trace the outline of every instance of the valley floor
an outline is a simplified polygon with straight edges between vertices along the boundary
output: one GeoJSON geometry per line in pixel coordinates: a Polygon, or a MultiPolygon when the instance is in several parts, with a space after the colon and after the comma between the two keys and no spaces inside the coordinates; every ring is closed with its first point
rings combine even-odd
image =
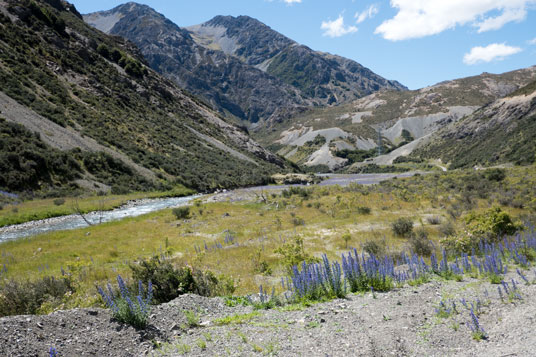
{"type": "Polygon", "coordinates": [[[305,307],[293,305],[269,310],[255,310],[250,306],[228,307],[223,298],[208,298],[187,294],[168,303],[153,307],[148,329],[141,330],[113,321],[108,310],[98,309],[81,309],[58,311],[46,316],[15,316],[0,318],[0,355],[9,356],[48,355],[49,347],[54,347],[59,355],[136,356],[140,355],[167,356],[187,355],[198,356],[240,356],[263,355],[296,356],[485,356],[531,356],[536,347],[533,325],[536,314],[536,285],[520,284],[518,275],[513,271],[504,277],[506,281],[516,280],[521,299],[500,298],[497,287],[486,281],[472,279],[466,276],[462,282],[434,280],[419,286],[406,286],[387,293],[367,293],[305,307]],[[471,319],[469,310],[471,303],[488,338],[483,340],[474,340],[469,326],[471,319]],[[436,312],[441,300],[449,307],[453,300],[458,308],[448,316],[436,312]],[[185,312],[191,312],[196,318],[187,318],[185,312]],[[463,306],[460,299],[465,299],[469,309],[463,306]]]}

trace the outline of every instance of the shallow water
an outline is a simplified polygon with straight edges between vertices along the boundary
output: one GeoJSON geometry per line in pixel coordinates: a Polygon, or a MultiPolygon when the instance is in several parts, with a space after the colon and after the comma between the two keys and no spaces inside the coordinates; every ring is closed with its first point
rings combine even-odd
{"type": "MultiPolygon", "coordinates": [[[[84,218],[92,224],[97,224],[125,218],[129,217],[133,217],[160,210],[185,205],[190,201],[202,195],[192,195],[192,196],[155,199],[147,199],[131,202],[114,210],[93,212],[84,215],[84,218]]],[[[89,226],[86,221],[78,214],[58,217],[43,220],[28,222],[22,224],[4,227],[0,228],[0,242],[39,234],[53,231],[68,230],[80,228],[89,226]]]]}

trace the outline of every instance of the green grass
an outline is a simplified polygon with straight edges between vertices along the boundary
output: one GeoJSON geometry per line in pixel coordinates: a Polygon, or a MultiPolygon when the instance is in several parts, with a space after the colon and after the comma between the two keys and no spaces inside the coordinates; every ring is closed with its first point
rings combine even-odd
{"type": "MultiPolygon", "coordinates": [[[[401,217],[411,217],[417,229],[424,225],[431,239],[437,243],[441,235],[442,226],[428,223],[427,216],[441,217],[442,223],[452,219],[450,211],[458,210],[462,218],[468,212],[482,212],[507,197],[512,196],[524,204],[524,208],[503,205],[502,209],[514,217],[522,215],[529,218],[536,207],[534,199],[536,195],[536,166],[509,169],[505,179],[499,182],[488,180],[483,172],[463,171],[433,174],[389,181],[375,186],[315,187],[306,198],[296,194],[288,196],[266,194],[267,202],[221,202],[192,206],[190,220],[178,220],[169,209],[145,215],[76,230],[50,233],[0,244],[0,265],[7,263],[8,272],[2,277],[18,279],[35,279],[48,275],[59,275],[62,268],[73,275],[80,287],[76,295],[68,299],[63,307],[92,305],[96,300],[95,284],[115,278],[118,273],[128,277],[130,273],[128,262],[166,252],[174,263],[187,264],[196,268],[230,276],[239,282],[236,294],[243,295],[258,291],[260,283],[269,292],[273,286],[280,290],[280,277],[286,275],[284,257],[276,251],[297,236],[303,238],[303,249],[307,255],[318,257],[325,252],[329,259],[339,260],[341,254],[355,246],[359,251],[365,242],[376,241],[388,252],[396,252],[406,248],[407,238],[394,236],[390,224],[401,217]],[[271,275],[255,272],[259,248],[263,260],[271,270],[271,275]],[[224,240],[228,229],[240,245],[225,245],[224,240]],[[302,218],[306,224],[295,226],[292,221],[297,217],[302,218]],[[370,207],[370,214],[360,214],[360,207],[370,207]],[[216,243],[223,245],[221,249],[210,248],[216,243]],[[50,270],[38,271],[42,266],[48,266],[50,270]],[[344,241],[349,233],[352,240],[344,241]],[[205,242],[209,250],[205,251],[205,242]]],[[[464,228],[464,218],[452,221],[453,227],[459,231],[464,228]]],[[[241,304],[240,298],[229,299],[229,304],[241,304]]]]}
{"type": "Polygon", "coordinates": [[[169,191],[139,192],[121,195],[90,196],[80,198],[64,197],[65,201],[62,205],[56,205],[53,198],[47,199],[41,199],[25,201],[15,204],[6,204],[0,212],[0,227],[8,225],[18,224],[30,221],[43,219],[78,213],[87,213],[93,211],[104,210],[111,210],[120,206],[131,200],[147,198],[179,197],[194,194],[194,191],[178,184],[174,189],[169,191]]]}
{"type": "Polygon", "coordinates": [[[251,313],[241,314],[237,314],[217,319],[213,320],[216,325],[226,325],[243,324],[250,321],[254,318],[260,315],[258,312],[253,312],[251,313]]]}

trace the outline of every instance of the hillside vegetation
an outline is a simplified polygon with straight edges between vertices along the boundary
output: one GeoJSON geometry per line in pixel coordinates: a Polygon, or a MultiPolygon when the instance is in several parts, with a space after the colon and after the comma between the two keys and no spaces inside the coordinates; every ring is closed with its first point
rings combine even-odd
{"type": "MultiPolygon", "coordinates": [[[[381,91],[356,100],[351,103],[327,108],[314,108],[295,116],[290,120],[281,120],[253,132],[254,137],[262,143],[295,163],[308,166],[327,165],[330,169],[335,170],[351,166],[348,171],[355,172],[362,170],[362,163],[349,160],[339,160],[338,157],[347,157],[344,151],[353,151],[357,154],[377,148],[381,137],[382,154],[393,153],[373,159],[372,163],[379,165],[391,165],[400,156],[407,156],[416,148],[427,142],[431,135],[494,101],[507,96],[526,93],[531,87],[527,85],[536,78],[536,66],[499,74],[484,73],[480,75],[442,82],[435,85],[417,90],[405,91],[381,91]],[[313,150],[306,147],[319,134],[327,140],[323,145],[315,145],[313,150]]],[[[457,148],[458,146],[445,145],[445,147],[457,148]]],[[[519,130],[528,133],[527,128],[519,130]]]]}
{"type": "MultiPolygon", "coordinates": [[[[149,69],[135,47],[120,38],[108,36],[86,25],[74,7],[60,0],[42,1],[0,1],[0,90],[31,111],[30,121],[38,127],[47,120],[59,125],[84,138],[93,139],[110,153],[118,153],[113,160],[101,153],[88,154],[69,150],[61,154],[72,173],[58,180],[57,168],[46,164],[45,180],[31,179],[28,186],[15,187],[13,183],[0,187],[7,190],[36,190],[52,183],[63,186],[79,177],[97,184],[117,186],[119,191],[158,189],[167,189],[180,184],[199,190],[249,185],[266,182],[268,175],[281,168],[282,161],[264,150],[239,129],[227,123],[194,98],[187,95],[170,82],[149,69]],[[140,167],[151,170],[141,178],[128,181],[124,177],[133,175],[140,167]],[[131,162],[117,161],[117,157],[128,158],[131,162]]],[[[50,149],[38,143],[35,139],[19,143],[42,156],[50,149]]],[[[22,116],[2,114],[7,121],[27,124],[22,116]]],[[[54,132],[40,133],[43,140],[53,143],[54,132]]]]}
{"type": "Polygon", "coordinates": [[[536,159],[536,82],[532,82],[514,92],[508,96],[497,100],[482,108],[461,121],[438,132],[429,144],[416,151],[413,156],[420,156],[424,158],[439,158],[445,163],[449,163],[451,168],[468,167],[479,165],[490,166],[509,163],[517,165],[525,165],[534,163],[536,159]]]}

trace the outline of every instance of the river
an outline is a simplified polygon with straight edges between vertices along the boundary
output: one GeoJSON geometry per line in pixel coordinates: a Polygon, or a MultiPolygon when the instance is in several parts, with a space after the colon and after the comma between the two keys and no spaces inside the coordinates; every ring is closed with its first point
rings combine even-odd
{"type": "MultiPolygon", "coordinates": [[[[194,195],[190,196],[155,199],[145,199],[132,201],[121,207],[108,211],[101,211],[84,214],[84,218],[76,214],[29,222],[0,228],[0,243],[10,240],[37,235],[48,232],[75,229],[89,226],[86,220],[93,224],[97,224],[137,216],[164,209],[186,205],[191,201],[197,198],[203,197],[206,195],[194,195]]],[[[328,177],[318,185],[324,186],[327,185],[338,185],[345,186],[351,183],[355,183],[368,185],[373,184],[396,177],[408,177],[412,176],[417,172],[404,172],[406,173],[388,174],[331,174],[321,175],[328,177]]],[[[289,185],[268,186],[258,186],[216,193],[215,196],[219,196],[224,200],[234,201],[233,197],[240,197],[240,193],[247,192],[269,190],[279,190],[291,186],[289,185]]]]}

